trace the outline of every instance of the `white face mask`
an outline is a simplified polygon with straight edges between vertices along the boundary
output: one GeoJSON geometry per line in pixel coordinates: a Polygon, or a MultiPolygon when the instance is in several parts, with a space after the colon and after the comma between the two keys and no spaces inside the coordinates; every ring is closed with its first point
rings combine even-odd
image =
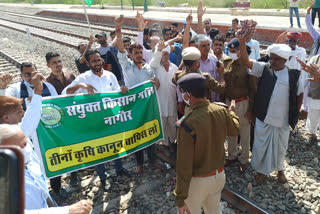
{"type": "Polygon", "coordinates": [[[24,84],[27,86],[32,87],[34,86],[26,81],[24,81],[24,84]]]}
{"type": "Polygon", "coordinates": [[[237,60],[239,58],[236,53],[229,53],[230,58],[233,60],[237,60]]]}
{"type": "Polygon", "coordinates": [[[184,96],[186,94],[188,94],[190,96],[188,92],[184,92],[186,93],[182,93],[182,98],[185,103],[190,106],[190,100],[186,100],[184,96]]]}

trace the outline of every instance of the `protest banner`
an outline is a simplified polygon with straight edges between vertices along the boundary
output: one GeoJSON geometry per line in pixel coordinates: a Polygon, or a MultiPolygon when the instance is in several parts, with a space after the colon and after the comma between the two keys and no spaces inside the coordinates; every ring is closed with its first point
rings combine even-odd
{"type": "Polygon", "coordinates": [[[37,129],[42,158],[44,164],[47,177],[51,178],[65,173],[85,168],[105,162],[120,158],[144,148],[163,139],[162,126],[161,118],[156,91],[152,83],[148,81],[136,87],[132,88],[125,95],[119,92],[113,93],[104,93],[92,95],[84,95],[68,96],[44,99],[42,103],[42,111],[41,120],[37,129]]]}

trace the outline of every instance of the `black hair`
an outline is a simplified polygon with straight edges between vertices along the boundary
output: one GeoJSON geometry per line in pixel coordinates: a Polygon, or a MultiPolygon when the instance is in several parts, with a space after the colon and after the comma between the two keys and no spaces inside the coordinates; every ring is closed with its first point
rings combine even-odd
{"type": "Polygon", "coordinates": [[[184,65],[188,67],[192,66],[195,61],[193,60],[183,60],[184,65]]]}
{"type": "Polygon", "coordinates": [[[177,22],[173,22],[170,24],[176,27],[178,27],[178,23],[177,22]]]}
{"type": "Polygon", "coordinates": [[[238,25],[239,21],[237,18],[235,18],[231,20],[233,21],[231,22],[236,22],[238,25]]]}
{"type": "Polygon", "coordinates": [[[31,62],[23,62],[21,65],[20,70],[22,74],[23,68],[28,67],[34,67],[37,71],[37,69],[36,65],[31,62]]]}
{"type": "Polygon", "coordinates": [[[48,52],[45,57],[48,64],[49,63],[50,59],[55,57],[59,57],[60,55],[58,53],[54,52],[48,52]]]}
{"type": "Polygon", "coordinates": [[[232,30],[228,30],[226,34],[226,38],[230,36],[231,35],[233,35],[235,38],[235,32],[232,30]]]}
{"type": "Polygon", "coordinates": [[[209,34],[212,41],[215,37],[215,36],[219,35],[220,31],[218,29],[214,28],[212,28],[209,33],[209,34]]]}
{"type": "Polygon", "coordinates": [[[132,43],[131,42],[131,38],[126,36],[124,37],[123,38],[123,43],[128,42],[132,43]]]}
{"type": "Polygon", "coordinates": [[[112,37],[112,35],[116,34],[116,31],[115,30],[110,32],[110,37],[112,37]]]}
{"type": "Polygon", "coordinates": [[[150,32],[149,28],[145,28],[144,31],[143,35],[144,33],[144,35],[148,35],[150,32]]]}
{"type": "Polygon", "coordinates": [[[98,50],[92,49],[91,49],[87,51],[85,55],[85,58],[88,63],[90,59],[90,55],[95,54],[99,54],[99,56],[101,56],[98,50]]]}
{"type": "Polygon", "coordinates": [[[162,35],[165,35],[167,31],[171,31],[171,28],[169,27],[164,27],[162,30],[162,35]]]}
{"type": "Polygon", "coordinates": [[[224,37],[220,35],[216,35],[212,41],[213,44],[216,40],[219,41],[220,41],[224,43],[225,42],[225,38],[224,37]]]}
{"type": "Polygon", "coordinates": [[[246,44],[246,48],[248,55],[250,55],[252,51],[251,52],[251,48],[247,45],[246,44]]]}

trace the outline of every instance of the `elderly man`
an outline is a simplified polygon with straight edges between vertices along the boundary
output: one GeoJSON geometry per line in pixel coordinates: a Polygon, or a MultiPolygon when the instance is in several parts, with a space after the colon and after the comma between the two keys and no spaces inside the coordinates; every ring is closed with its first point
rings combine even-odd
{"type": "Polygon", "coordinates": [[[303,94],[303,88],[299,83],[300,70],[288,69],[285,64],[289,58],[291,53],[291,48],[284,44],[276,44],[269,46],[267,51],[270,58],[270,63],[266,63],[249,60],[245,44],[245,37],[242,37],[240,44],[241,56],[244,64],[252,70],[248,73],[259,78],[259,83],[255,100],[254,108],[254,112],[256,116],[255,132],[251,164],[257,172],[256,180],[261,183],[264,179],[266,174],[268,176],[271,170],[276,170],[279,182],[283,183],[287,182],[284,172],[284,168],[283,164],[285,155],[288,145],[290,130],[289,125],[294,129],[298,119],[300,106],[301,106],[303,94]]]}
{"type": "Polygon", "coordinates": [[[210,34],[211,28],[212,25],[211,20],[210,18],[206,18],[206,20],[205,18],[203,22],[204,28],[204,32],[207,37],[210,38],[210,34]]]}
{"type": "Polygon", "coordinates": [[[191,106],[191,112],[177,122],[178,130],[178,134],[177,139],[178,147],[176,167],[177,180],[174,192],[179,214],[190,213],[194,214],[201,213],[201,207],[203,207],[205,213],[221,213],[220,206],[221,192],[225,184],[224,161],[225,152],[224,149],[224,142],[227,136],[237,136],[239,133],[239,126],[238,119],[234,113],[230,113],[227,108],[208,101],[206,97],[206,78],[202,75],[198,73],[189,73],[178,80],[178,86],[182,92],[184,101],[191,106]]]}
{"type": "MultiPolygon", "coordinates": [[[[124,77],[124,81],[126,85],[130,88],[147,80],[151,80],[157,89],[160,87],[159,79],[155,77],[155,73],[150,64],[145,64],[143,61],[143,46],[136,43],[131,45],[129,49],[131,53],[132,60],[128,58],[128,52],[124,48],[122,37],[121,29],[123,21],[123,15],[116,18],[115,21],[117,36],[117,46],[119,50],[118,55],[119,60],[122,67],[124,77]]],[[[144,159],[144,155],[143,149],[135,153],[137,162],[137,174],[141,175],[143,168],[144,159]]],[[[151,163],[151,164],[155,164],[155,156],[153,152],[153,146],[147,148],[148,153],[148,157],[151,163]]],[[[157,51],[154,54],[154,64],[159,64],[161,59],[161,52],[157,51]]],[[[166,46],[161,41],[159,48],[160,51],[166,46]]]]}
{"type": "MultiPolygon", "coordinates": [[[[63,90],[62,94],[70,94],[83,93],[88,94],[103,93],[113,91],[119,91],[121,90],[124,94],[128,89],[124,86],[120,87],[114,74],[110,72],[103,69],[103,60],[99,52],[95,50],[89,50],[85,55],[87,63],[91,70],[79,75],[74,81],[63,90]]],[[[107,179],[106,167],[104,163],[96,166],[96,170],[100,178],[102,187],[106,190],[110,189],[110,184],[107,179]]],[[[116,169],[116,173],[119,175],[127,175],[130,173],[126,170],[122,166],[121,158],[114,161],[114,165],[116,169]]]]}
{"type": "MultiPolygon", "coordinates": [[[[0,145],[14,145],[18,146],[22,149],[24,154],[25,168],[24,174],[25,186],[25,213],[30,214],[57,214],[55,213],[64,214],[89,214],[92,209],[92,202],[85,200],[80,201],[70,206],[60,207],[48,208],[47,200],[50,196],[49,197],[49,192],[45,178],[41,171],[38,157],[32,148],[32,144],[18,125],[8,124],[0,124],[0,145]]],[[[12,101],[11,104],[15,103],[18,109],[21,104],[21,100],[11,97],[12,101]]]]}
{"type": "MultiPolygon", "coordinates": [[[[223,82],[223,75],[219,75],[219,71],[220,73],[224,71],[222,62],[221,64],[215,55],[209,54],[211,45],[211,40],[201,33],[200,35],[198,35],[195,42],[196,42],[197,47],[200,51],[201,55],[200,64],[200,71],[204,73],[207,73],[216,80],[220,82],[223,82]],[[219,67],[216,66],[219,65],[219,67]]],[[[219,95],[215,93],[210,94],[212,95],[212,101],[219,101],[220,99],[219,95]]]]}
{"type": "MultiPolygon", "coordinates": [[[[177,119],[176,92],[176,87],[171,81],[178,67],[169,61],[170,48],[169,46],[162,50],[162,57],[160,62],[155,58],[151,59],[150,65],[153,69],[160,82],[160,86],[158,90],[160,109],[161,110],[162,122],[164,130],[164,146],[168,146],[175,141],[176,135],[176,130],[175,123],[177,119]]],[[[162,48],[160,44],[156,46],[156,52],[160,51],[159,46],[162,48]]]]}

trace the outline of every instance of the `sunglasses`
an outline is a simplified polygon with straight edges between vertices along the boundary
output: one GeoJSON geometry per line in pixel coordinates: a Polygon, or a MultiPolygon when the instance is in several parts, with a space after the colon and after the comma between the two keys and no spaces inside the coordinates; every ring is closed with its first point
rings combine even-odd
{"type": "Polygon", "coordinates": [[[27,77],[31,77],[32,73],[22,73],[22,76],[27,77]]]}

